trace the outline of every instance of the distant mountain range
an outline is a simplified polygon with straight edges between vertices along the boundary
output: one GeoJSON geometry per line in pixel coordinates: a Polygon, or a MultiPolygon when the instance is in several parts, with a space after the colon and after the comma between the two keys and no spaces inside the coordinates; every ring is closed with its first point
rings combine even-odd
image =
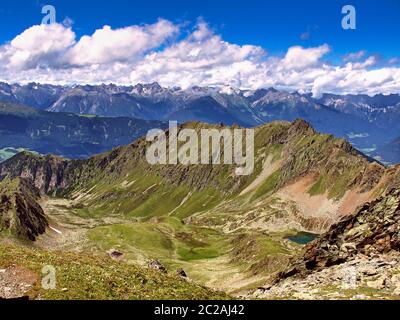
{"type": "Polygon", "coordinates": [[[30,107],[0,102],[0,161],[20,151],[20,148],[31,150],[43,154],[51,153],[69,158],[79,159],[109,150],[115,147],[129,143],[145,134],[149,130],[156,127],[163,128],[166,124],[159,121],[152,121],[121,117],[111,117],[85,116],[66,113],[56,113],[37,110],[30,107]]]}
{"type": "Polygon", "coordinates": [[[292,121],[300,117],[312,124],[318,131],[345,138],[361,151],[384,162],[400,162],[400,154],[393,154],[387,157],[387,153],[381,153],[379,150],[400,136],[400,95],[379,95],[372,97],[365,95],[347,95],[343,96],[327,94],[316,100],[310,94],[290,93],[273,89],[262,89],[254,91],[237,89],[229,87],[219,88],[194,87],[186,90],[179,88],[164,88],[157,84],[139,84],[134,86],[98,85],[57,86],[32,83],[24,85],[0,83],[0,101],[24,104],[40,110],[75,113],[83,115],[87,114],[110,117],[131,117],[148,120],[177,120],[182,123],[191,120],[213,123],[236,124],[249,127],[277,120],[292,121]]]}

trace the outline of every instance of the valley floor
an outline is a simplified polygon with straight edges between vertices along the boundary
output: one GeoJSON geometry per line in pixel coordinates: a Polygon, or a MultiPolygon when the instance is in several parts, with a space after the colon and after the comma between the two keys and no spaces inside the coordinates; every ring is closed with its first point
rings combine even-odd
{"type": "Polygon", "coordinates": [[[174,273],[176,269],[182,268],[194,282],[217,290],[221,290],[239,296],[245,295],[266,283],[271,271],[279,269],[277,265],[268,265],[275,259],[284,263],[287,258],[286,249],[297,250],[301,247],[286,239],[284,234],[278,234],[271,236],[261,234],[257,236],[240,233],[225,233],[220,230],[191,225],[186,225],[174,217],[167,217],[153,218],[149,221],[144,221],[113,216],[92,217],[82,216],[79,209],[75,209],[73,200],[54,198],[45,198],[41,204],[50,222],[50,227],[46,233],[39,238],[35,245],[40,248],[53,251],[71,251],[76,253],[87,252],[104,257],[111,249],[123,253],[122,260],[125,264],[137,264],[146,267],[151,260],[159,260],[166,266],[169,272],[174,273]]]}

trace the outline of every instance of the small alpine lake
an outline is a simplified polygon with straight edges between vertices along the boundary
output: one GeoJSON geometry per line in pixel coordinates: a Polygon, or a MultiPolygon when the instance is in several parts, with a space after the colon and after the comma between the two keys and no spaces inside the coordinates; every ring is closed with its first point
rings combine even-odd
{"type": "Polygon", "coordinates": [[[285,238],[291,241],[301,245],[305,245],[309,243],[318,237],[318,235],[316,234],[305,232],[297,232],[296,234],[288,236],[285,238]]]}

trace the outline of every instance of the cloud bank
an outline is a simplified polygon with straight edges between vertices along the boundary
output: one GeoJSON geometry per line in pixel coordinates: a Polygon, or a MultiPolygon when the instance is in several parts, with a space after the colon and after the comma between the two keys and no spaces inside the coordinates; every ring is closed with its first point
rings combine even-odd
{"type": "Polygon", "coordinates": [[[385,65],[377,66],[377,56],[368,56],[365,51],[349,53],[337,64],[328,63],[325,56],[333,50],[328,44],[307,48],[299,46],[290,47],[283,56],[269,56],[264,48],[252,45],[239,45],[224,41],[221,36],[212,31],[204,21],[199,21],[194,31],[185,36],[183,27],[166,20],[161,19],[155,23],[147,25],[138,25],[117,29],[107,26],[97,30],[91,35],[86,35],[78,39],[71,26],[59,24],[32,26],[7,43],[0,46],[0,80],[8,82],[34,82],[64,84],[87,83],[95,84],[104,83],[129,84],[157,82],[166,87],[217,86],[229,85],[243,89],[255,89],[269,87],[291,91],[310,92],[317,97],[325,92],[343,94],[352,93],[379,94],[400,93],[400,68],[389,62],[385,65]]]}

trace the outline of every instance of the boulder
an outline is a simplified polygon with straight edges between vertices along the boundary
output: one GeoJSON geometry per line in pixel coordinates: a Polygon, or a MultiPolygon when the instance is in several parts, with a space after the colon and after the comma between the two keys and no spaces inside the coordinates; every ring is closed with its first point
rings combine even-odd
{"type": "Polygon", "coordinates": [[[121,252],[117,250],[113,249],[112,249],[107,252],[110,257],[115,260],[121,260],[124,254],[121,252]]]}
{"type": "Polygon", "coordinates": [[[176,271],[176,274],[181,277],[186,278],[187,278],[187,274],[186,273],[182,268],[178,268],[176,271]]]}
{"type": "Polygon", "coordinates": [[[149,262],[148,267],[151,269],[157,270],[164,273],[167,273],[167,269],[166,268],[160,261],[156,260],[152,260],[150,261],[149,262]]]}

